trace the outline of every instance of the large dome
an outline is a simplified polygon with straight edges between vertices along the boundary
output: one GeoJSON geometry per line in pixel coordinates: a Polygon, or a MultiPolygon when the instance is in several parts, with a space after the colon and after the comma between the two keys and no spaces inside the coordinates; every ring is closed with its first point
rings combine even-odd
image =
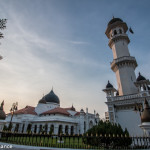
{"type": "Polygon", "coordinates": [[[45,103],[45,100],[47,102],[60,104],[60,101],[57,95],[55,95],[54,91],[53,93],[53,88],[50,92],[51,93],[46,94],[48,95],[43,96],[43,98],[38,102],[41,103],[45,103]]]}

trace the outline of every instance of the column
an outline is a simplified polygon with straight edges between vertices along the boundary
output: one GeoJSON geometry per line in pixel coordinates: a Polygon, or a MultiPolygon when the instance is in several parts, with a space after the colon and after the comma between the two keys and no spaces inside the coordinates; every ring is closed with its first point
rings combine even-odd
{"type": "Polygon", "coordinates": [[[34,133],[35,125],[36,124],[32,124],[31,127],[31,133],[34,133]]]}
{"type": "Polygon", "coordinates": [[[72,126],[68,125],[68,133],[70,136],[71,132],[71,127],[72,126]]]}
{"type": "Polygon", "coordinates": [[[56,124],[58,123],[54,124],[54,134],[56,134],[57,136],[58,132],[58,124],[56,124]]]}
{"type": "Polygon", "coordinates": [[[37,124],[37,128],[36,132],[38,135],[40,128],[40,124],[37,124]]]}
{"type": "Polygon", "coordinates": [[[62,125],[62,134],[65,134],[65,125],[62,125]]]}
{"type": "Polygon", "coordinates": [[[14,132],[16,124],[14,123],[12,123],[12,127],[11,132],[14,132]]]}
{"type": "Polygon", "coordinates": [[[47,134],[49,134],[51,125],[49,122],[48,125],[47,134]]]}
{"type": "Polygon", "coordinates": [[[25,123],[24,128],[23,134],[24,133],[28,132],[27,131],[28,123],[25,123]]]}
{"type": "Polygon", "coordinates": [[[22,131],[23,124],[19,124],[19,127],[18,132],[21,133],[22,131]]]}

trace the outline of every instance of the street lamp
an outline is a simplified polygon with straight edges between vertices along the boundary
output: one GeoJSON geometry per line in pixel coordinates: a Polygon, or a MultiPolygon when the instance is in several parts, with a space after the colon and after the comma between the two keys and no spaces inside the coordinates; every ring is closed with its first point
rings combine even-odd
{"type": "Polygon", "coordinates": [[[18,108],[18,102],[14,103],[13,102],[11,109],[10,108],[11,118],[9,126],[9,130],[11,130],[12,126],[11,127],[12,123],[12,120],[14,113],[18,108]]]}

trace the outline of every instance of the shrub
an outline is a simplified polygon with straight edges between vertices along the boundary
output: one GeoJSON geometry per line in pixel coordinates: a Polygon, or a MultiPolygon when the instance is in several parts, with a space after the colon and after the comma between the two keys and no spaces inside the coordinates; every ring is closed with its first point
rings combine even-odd
{"type": "Polygon", "coordinates": [[[123,132],[123,130],[119,124],[112,124],[109,122],[105,122],[101,121],[97,124],[99,125],[94,126],[90,129],[84,134],[83,140],[85,144],[88,144],[92,146],[101,146],[103,145],[105,147],[118,147],[120,146],[125,147],[129,147],[127,146],[131,145],[132,141],[126,128],[123,132]],[[88,135],[90,136],[87,136],[88,135]]]}

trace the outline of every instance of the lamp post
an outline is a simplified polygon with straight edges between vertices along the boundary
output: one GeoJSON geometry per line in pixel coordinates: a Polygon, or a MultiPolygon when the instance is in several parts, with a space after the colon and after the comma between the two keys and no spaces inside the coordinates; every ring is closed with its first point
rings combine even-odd
{"type": "Polygon", "coordinates": [[[18,102],[14,103],[13,102],[11,109],[10,108],[11,117],[9,126],[9,130],[11,130],[12,126],[12,119],[15,111],[17,110],[18,106],[18,102]]]}

